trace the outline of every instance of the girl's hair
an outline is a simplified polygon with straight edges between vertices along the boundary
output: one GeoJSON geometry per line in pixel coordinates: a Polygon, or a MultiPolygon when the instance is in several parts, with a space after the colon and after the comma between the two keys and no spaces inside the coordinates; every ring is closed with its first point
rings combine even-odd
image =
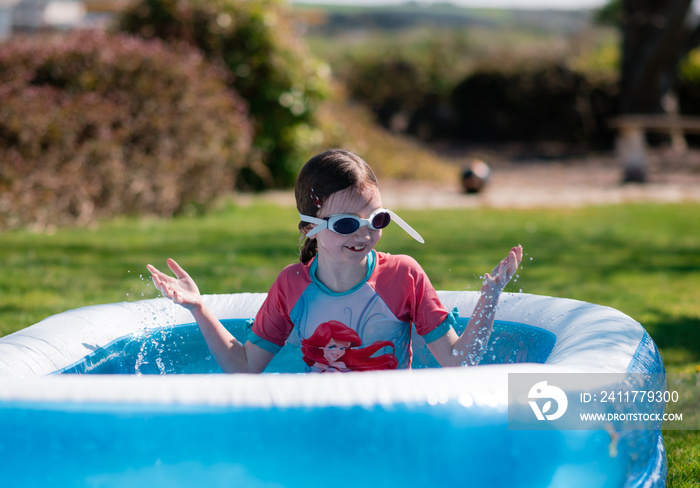
{"type": "MultiPolygon", "coordinates": [[[[336,192],[350,188],[356,188],[359,192],[369,187],[379,187],[376,177],[370,167],[363,159],[349,151],[341,149],[332,149],[315,156],[308,160],[299,173],[296,184],[295,193],[296,202],[299,213],[315,217],[329,196],[336,192]]],[[[317,245],[316,240],[302,237],[304,241],[301,247],[300,261],[307,264],[317,253],[317,245]]],[[[298,224],[300,230],[307,226],[308,222],[302,221],[298,224]]]]}
{"type": "Polygon", "coordinates": [[[357,348],[363,344],[357,332],[338,321],[332,320],[331,321],[320,324],[310,337],[301,341],[303,358],[307,365],[312,366],[317,363],[328,365],[328,360],[324,357],[323,350],[331,340],[350,342],[349,346],[340,360],[352,371],[363,371],[389,369],[397,369],[398,361],[393,352],[395,347],[391,341],[378,341],[364,348],[357,348]],[[372,357],[376,352],[386,347],[391,348],[392,353],[387,353],[372,357]]]}

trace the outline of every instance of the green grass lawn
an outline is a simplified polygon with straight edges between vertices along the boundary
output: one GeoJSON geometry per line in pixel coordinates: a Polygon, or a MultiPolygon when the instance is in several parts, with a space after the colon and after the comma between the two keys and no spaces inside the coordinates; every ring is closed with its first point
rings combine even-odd
{"type": "MultiPolygon", "coordinates": [[[[503,210],[488,209],[404,211],[400,214],[426,238],[426,245],[417,244],[395,225],[386,230],[378,249],[393,253],[409,253],[423,265],[437,289],[478,291],[483,273],[491,270],[514,244],[523,244],[526,254],[519,277],[505,290],[573,298],[615,307],[642,323],[657,343],[669,371],[694,372],[700,361],[700,236],[695,224],[700,204],[665,205],[639,204],[571,209],[503,210]]],[[[0,336],[25,327],[51,314],[87,305],[144,299],[157,296],[144,267],[148,262],[164,268],[166,256],[176,258],[196,279],[203,293],[266,292],[281,268],[297,259],[298,249],[297,217],[294,208],[258,203],[247,206],[230,205],[204,217],[183,217],[173,220],[117,219],[104,222],[96,229],[60,229],[51,234],[36,234],[29,231],[13,231],[0,234],[0,336]]],[[[679,432],[665,432],[669,459],[669,487],[700,487],[700,436],[697,431],[679,432]]]]}

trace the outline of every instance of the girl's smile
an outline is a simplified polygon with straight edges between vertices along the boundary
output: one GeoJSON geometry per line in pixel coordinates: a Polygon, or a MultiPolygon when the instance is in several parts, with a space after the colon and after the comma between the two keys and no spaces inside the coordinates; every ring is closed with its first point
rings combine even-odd
{"type": "Polygon", "coordinates": [[[357,252],[364,252],[364,251],[366,248],[366,246],[355,246],[351,247],[347,247],[352,251],[357,252]]]}

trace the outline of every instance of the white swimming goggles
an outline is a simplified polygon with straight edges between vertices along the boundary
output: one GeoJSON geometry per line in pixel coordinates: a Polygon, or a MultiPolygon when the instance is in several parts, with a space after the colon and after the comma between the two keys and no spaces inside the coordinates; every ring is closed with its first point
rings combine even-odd
{"type": "Polygon", "coordinates": [[[371,213],[366,220],[352,214],[336,214],[322,219],[301,214],[300,217],[302,221],[311,223],[317,225],[305,235],[308,237],[313,236],[326,228],[340,235],[348,235],[353,233],[363,226],[367,226],[373,230],[379,230],[385,228],[393,220],[412,237],[420,243],[424,243],[423,239],[418,232],[391,210],[384,208],[380,208],[371,213]]]}

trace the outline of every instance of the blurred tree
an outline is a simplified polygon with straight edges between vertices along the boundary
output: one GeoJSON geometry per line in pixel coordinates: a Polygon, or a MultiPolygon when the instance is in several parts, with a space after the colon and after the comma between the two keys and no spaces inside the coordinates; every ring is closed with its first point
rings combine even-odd
{"type": "MultiPolygon", "coordinates": [[[[618,109],[620,114],[653,114],[679,111],[674,90],[679,72],[679,65],[692,49],[700,44],[700,21],[691,8],[692,0],[611,0],[597,13],[598,22],[617,24],[622,31],[622,60],[618,109]]],[[[625,167],[624,181],[645,181],[646,173],[643,160],[625,167]]]]}
{"type": "Polygon", "coordinates": [[[608,24],[617,26],[621,26],[622,8],[622,0],[609,0],[607,4],[606,4],[595,12],[595,21],[601,24],[608,24]]]}
{"type": "Polygon", "coordinates": [[[700,23],[691,10],[692,0],[612,0],[621,5],[622,11],[619,17],[623,35],[620,103],[619,107],[620,113],[660,113],[666,111],[663,100],[670,92],[677,74],[680,61],[687,55],[690,50],[700,44],[700,23]]]}
{"type": "Polygon", "coordinates": [[[290,6],[282,0],[135,0],[124,9],[117,20],[118,30],[148,38],[160,38],[173,45],[178,45],[184,42],[201,50],[210,61],[227,68],[231,87],[245,99],[254,122],[254,145],[264,164],[244,167],[236,180],[239,187],[258,190],[268,187],[284,187],[293,185],[299,169],[321,136],[316,123],[316,110],[329,91],[327,66],[309,53],[298,31],[290,6]]]}

